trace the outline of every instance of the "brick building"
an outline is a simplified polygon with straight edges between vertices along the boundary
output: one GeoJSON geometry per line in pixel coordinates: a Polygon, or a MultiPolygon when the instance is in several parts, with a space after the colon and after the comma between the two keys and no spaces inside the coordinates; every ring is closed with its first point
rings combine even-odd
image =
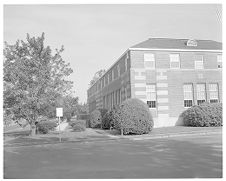
{"type": "Polygon", "coordinates": [[[154,119],[154,127],[172,126],[180,124],[178,118],[181,112],[193,105],[200,104],[203,102],[221,102],[222,98],[222,43],[209,40],[170,39],[164,38],[151,38],[127,49],[115,63],[107,70],[105,74],[96,81],[88,90],[88,103],[90,112],[96,109],[101,108],[111,109],[114,105],[119,104],[126,99],[131,98],[138,98],[147,103],[154,119]]]}

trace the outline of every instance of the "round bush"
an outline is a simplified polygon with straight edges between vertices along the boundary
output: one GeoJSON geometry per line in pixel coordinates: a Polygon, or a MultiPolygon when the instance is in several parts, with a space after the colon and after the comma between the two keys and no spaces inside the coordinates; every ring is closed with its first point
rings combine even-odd
{"type": "Polygon", "coordinates": [[[36,124],[38,125],[36,125],[38,129],[38,132],[44,134],[46,134],[50,131],[48,130],[53,130],[56,126],[57,128],[57,124],[55,122],[49,121],[42,121],[38,123],[36,124]]]}
{"type": "Polygon", "coordinates": [[[119,106],[114,109],[113,110],[114,124],[114,128],[119,130],[123,129],[123,134],[142,134],[149,133],[152,129],[154,124],[152,116],[147,105],[139,99],[134,98],[132,99],[128,99],[123,102],[119,106]]]}
{"type": "Polygon", "coordinates": [[[185,126],[200,127],[213,127],[222,126],[222,104],[220,103],[204,103],[204,104],[192,106],[192,107],[184,111],[181,115],[183,122],[185,126]]]}
{"type": "Polygon", "coordinates": [[[86,129],[86,121],[84,120],[79,120],[71,122],[70,123],[71,128],[72,127],[74,131],[79,132],[87,130],[86,129]]]}
{"type": "Polygon", "coordinates": [[[90,115],[90,127],[93,128],[100,128],[101,126],[101,112],[98,110],[93,111],[90,115]]]}
{"type": "Polygon", "coordinates": [[[114,118],[113,115],[113,110],[110,110],[103,116],[102,121],[102,128],[105,129],[110,129],[110,128],[113,123],[114,118]]]}

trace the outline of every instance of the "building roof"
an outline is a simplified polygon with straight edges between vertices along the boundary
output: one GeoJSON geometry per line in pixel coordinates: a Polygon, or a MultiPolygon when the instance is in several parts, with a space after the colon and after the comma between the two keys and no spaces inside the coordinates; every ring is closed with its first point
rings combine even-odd
{"type": "Polygon", "coordinates": [[[147,40],[133,46],[130,48],[135,48],[159,49],[175,49],[200,50],[222,50],[222,43],[220,42],[215,41],[211,40],[198,40],[180,39],[162,38],[151,38],[147,40]],[[195,46],[188,46],[186,42],[191,41],[191,43],[195,43],[197,45],[195,46]]]}

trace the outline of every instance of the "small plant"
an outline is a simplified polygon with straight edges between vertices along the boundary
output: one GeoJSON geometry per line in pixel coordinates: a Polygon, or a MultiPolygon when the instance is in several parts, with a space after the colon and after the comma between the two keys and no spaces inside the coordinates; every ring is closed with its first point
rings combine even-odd
{"type": "Polygon", "coordinates": [[[153,119],[149,110],[148,106],[140,100],[135,98],[136,99],[128,99],[123,102],[117,107],[113,110],[114,128],[123,131],[123,134],[143,134],[148,133],[152,130],[154,123],[153,124],[153,119]]]}
{"type": "Polygon", "coordinates": [[[73,129],[74,131],[79,132],[87,130],[86,129],[86,121],[84,120],[76,120],[78,121],[74,121],[70,123],[70,125],[73,129]]]}
{"type": "Polygon", "coordinates": [[[55,130],[53,129],[58,126],[57,125],[55,122],[49,121],[42,121],[36,124],[36,125],[39,133],[46,134],[51,130],[55,130]]]}
{"type": "Polygon", "coordinates": [[[211,127],[222,126],[222,104],[220,103],[204,103],[204,104],[192,106],[192,107],[184,111],[181,115],[182,118],[185,126],[202,127],[211,127]]]}

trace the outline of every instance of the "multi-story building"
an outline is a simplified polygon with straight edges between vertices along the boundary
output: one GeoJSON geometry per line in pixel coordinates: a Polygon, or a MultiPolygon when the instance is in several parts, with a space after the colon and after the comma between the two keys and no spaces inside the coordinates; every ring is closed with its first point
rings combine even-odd
{"type": "Polygon", "coordinates": [[[214,41],[208,40],[175,39],[159,38],[151,38],[127,49],[115,63],[107,70],[105,74],[96,81],[88,90],[88,103],[90,112],[99,108],[103,108],[112,109],[114,105],[119,104],[126,99],[131,98],[137,98],[145,102],[149,107],[153,117],[155,127],[170,126],[179,124],[179,115],[185,110],[193,105],[200,104],[204,102],[221,102],[222,98],[222,43],[214,41]]]}

